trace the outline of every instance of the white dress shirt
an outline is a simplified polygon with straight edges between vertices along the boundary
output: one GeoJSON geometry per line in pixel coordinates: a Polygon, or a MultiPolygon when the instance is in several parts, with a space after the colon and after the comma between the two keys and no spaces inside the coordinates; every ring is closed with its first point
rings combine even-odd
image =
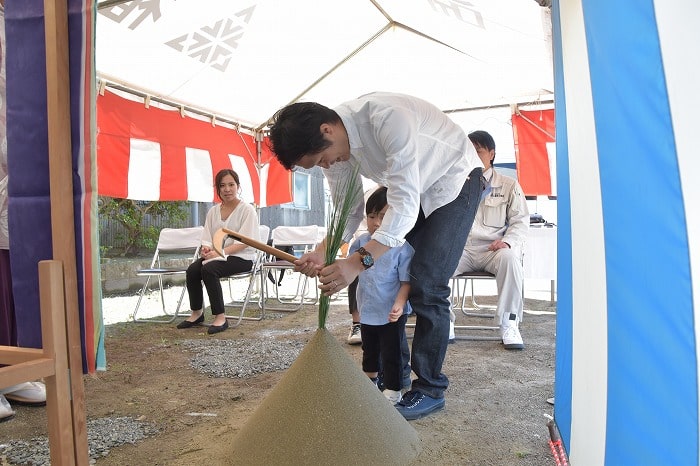
{"type": "MultiPolygon", "coordinates": [[[[405,236],[415,224],[421,206],[427,218],[434,211],[454,200],[461,190],[469,174],[474,168],[483,166],[471,142],[462,129],[434,105],[414,97],[400,94],[376,92],[342,104],[334,109],[340,116],[348,134],[351,155],[349,161],[336,163],[324,171],[333,193],[349,179],[355,167],[359,165],[357,185],[361,188],[360,175],[387,187],[388,208],[381,226],[371,238],[389,247],[401,246],[405,236]]],[[[362,219],[364,211],[363,198],[359,195],[344,234],[344,240],[349,242],[362,219]]],[[[339,205],[340,199],[334,199],[335,205],[339,205]]]]}
{"type": "MultiPolygon", "coordinates": [[[[223,228],[230,229],[250,238],[259,238],[259,223],[257,213],[254,207],[247,203],[240,201],[226,219],[221,219],[221,204],[215,204],[208,212],[206,218],[201,241],[202,245],[213,248],[213,235],[218,229],[223,228]]],[[[256,253],[254,248],[249,246],[244,249],[232,255],[247,260],[254,260],[256,253]]],[[[223,248],[231,244],[239,242],[228,236],[224,242],[223,248]]],[[[203,262],[205,263],[215,260],[227,260],[220,256],[214,259],[209,259],[203,262]]]]}

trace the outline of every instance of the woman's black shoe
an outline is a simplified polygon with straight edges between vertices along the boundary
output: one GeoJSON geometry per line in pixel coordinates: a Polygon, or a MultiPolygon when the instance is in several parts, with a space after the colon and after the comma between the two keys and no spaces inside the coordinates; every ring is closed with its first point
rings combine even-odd
{"type": "Polygon", "coordinates": [[[204,322],[204,315],[202,312],[202,314],[199,318],[194,321],[189,321],[185,320],[176,325],[179,330],[180,329],[186,329],[195,326],[204,322]]]}
{"type": "Polygon", "coordinates": [[[211,325],[208,329],[207,333],[211,335],[214,334],[222,332],[229,328],[228,320],[226,320],[223,325],[217,326],[211,325]]]}

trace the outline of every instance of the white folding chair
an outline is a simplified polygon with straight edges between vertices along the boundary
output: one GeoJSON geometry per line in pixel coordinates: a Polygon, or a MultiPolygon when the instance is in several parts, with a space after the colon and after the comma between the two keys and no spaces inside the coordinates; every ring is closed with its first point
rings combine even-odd
{"type": "MultiPolygon", "coordinates": [[[[477,303],[475,294],[474,285],[477,280],[495,280],[496,278],[494,274],[484,271],[471,271],[452,276],[451,297],[452,308],[453,312],[460,311],[464,316],[471,317],[494,319],[496,315],[496,305],[485,305],[477,303]],[[469,305],[467,305],[467,286],[470,285],[469,305]]],[[[490,340],[497,341],[501,340],[500,331],[500,326],[496,325],[459,325],[455,322],[455,338],[470,340],[490,340]],[[475,334],[467,334],[469,335],[457,334],[463,330],[472,330],[479,331],[475,334]],[[491,331],[491,335],[481,333],[481,331],[491,331]]],[[[521,264],[523,259],[521,255],[521,264]]]]}
{"type": "Polygon", "coordinates": [[[266,225],[259,225],[260,239],[260,241],[266,244],[270,238],[270,227],[266,225]]]}
{"type": "Polygon", "coordinates": [[[485,271],[477,271],[473,272],[465,272],[452,277],[452,292],[451,296],[453,304],[453,310],[460,310],[465,316],[486,317],[494,317],[495,306],[480,305],[476,301],[474,286],[475,281],[480,280],[495,280],[495,275],[485,271]],[[469,298],[469,307],[467,304],[467,286],[471,285],[471,292],[469,298]]]}
{"type": "Polygon", "coordinates": [[[132,317],[134,322],[157,322],[166,323],[173,322],[178,316],[186,288],[183,284],[174,314],[170,314],[167,309],[164,297],[164,279],[167,277],[171,279],[178,275],[184,275],[189,265],[198,258],[203,230],[202,226],[186,228],[163,228],[160,233],[158,242],[149,268],[136,270],[136,276],[148,277],[140,290],[138,300],[132,317]],[[157,279],[163,313],[169,319],[140,319],[136,317],[144,296],[149,290],[149,285],[153,277],[157,279]]]}
{"type": "MultiPolygon", "coordinates": [[[[495,276],[488,272],[481,271],[477,272],[466,272],[452,277],[451,296],[451,302],[452,312],[461,311],[465,316],[472,317],[495,318],[495,312],[483,312],[488,310],[495,311],[495,306],[486,307],[476,304],[474,290],[474,280],[481,280],[490,279],[495,280],[495,276]],[[467,282],[471,282],[471,302],[473,307],[470,308],[466,306],[467,282]],[[473,312],[475,309],[481,312],[473,312]]],[[[496,341],[501,340],[500,332],[493,332],[500,330],[500,326],[490,325],[462,325],[456,323],[457,315],[455,315],[455,339],[486,341],[496,341]],[[474,331],[477,333],[462,334],[461,331],[474,331]]],[[[407,323],[406,328],[415,328],[415,323],[407,323]]],[[[407,335],[409,339],[413,335],[407,335]]]]}
{"type": "MultiPolygon", "coordinates": [[[[261,251],[257,251],[250,271],[242,272],[226,277],[229,285],[229,292],[231,297],[231,301],[225,304],[225,308],[240,307],[240,310],[237,316],[227,314],[226,319],[236,319],[235,327],[239,325],[242,320],[248,320],[259,321],[264,318],[264,308],[261,304],[261,293],[257,303],[260,312],[256,315],[252,316],[245,315],[246,310],[251,300],[256,283],[259,283],[261,276],[261,268],[266,255],[261,251]],[[233,297],[233,283],[237,280],[246,280],[247,278],[248,283],[246,291],[242,300],[235,300],[233,297]]],[[[264,225],[260,225],[259,230],[259,241],[266,243],[270,230],[268,226],[264,225]]]]}
{"type": "MultiPolygon", "coordinates": [[[[282,260],[269,260],[263,263],[261,269],[261,280],[265,284],[261,286],[261,301],[263,309],[294,312],[298,310],[305,304],[315,304],[318,299],[318,288],[314,286],[314,298],[307,297],[309,290],[309,281],[307,276],[293,271],[295,265],[290,262],[282,260]],[[283,279],[295,283],[294,292],[290,294],[284,294],[280,283],[283,279]],[[266,301],[270,298],[276,300],[278,304],[271,305],[266,301]],[[268,276],[271,273],[275,283],[268,283],[268,276]],[[273,289],[273,294],[268,290],[271,285],[273,289]],[[282,279],[283,272],[285,275],[282,279]]],[[[271,231],[272,247],[289,247],[306,252],[314,249],[318,243],[323,238],[319,232],[319,227],[315,225],[308,226],[278,226],[271,231]]]]}
{"type": "MultiPolygon", "coordinates": [[[[452,288],[451,299],[453,312],[460,311],[464,316],[494,319],[496,307],[481,305],[476,302],[474,284],[476,280],[495,280],[495,275],[485,271],[475,271],[473,272],[465,272],[452,277],[452,288]],[[467,287],[468,283],[471,287],[470,301],[471,307],[468,307],[466,303],[467,297],[467,287]]],[[[500,327],[496,325],[467,325],[457,324],[457,315],[455,315],[455,339],[473,340],[482,341],[497,341],[501,340],[500,331],[500,327]],[[474,331],[477,333],[462,334],[461,331],[474,331]]]]}

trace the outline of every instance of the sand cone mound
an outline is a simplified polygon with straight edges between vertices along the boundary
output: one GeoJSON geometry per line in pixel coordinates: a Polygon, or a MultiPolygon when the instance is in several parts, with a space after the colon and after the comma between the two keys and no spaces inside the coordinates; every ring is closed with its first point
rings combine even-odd
{"type": "Polygon", "coordinates": [[[270,465],[394,464],[409,465],[421,450],[420,441],[416,432],[371,382],[333,336],[326,329],[319,329],[283,377],[263,401],[232,442],[223,446],[223,464],[270,465]]]}

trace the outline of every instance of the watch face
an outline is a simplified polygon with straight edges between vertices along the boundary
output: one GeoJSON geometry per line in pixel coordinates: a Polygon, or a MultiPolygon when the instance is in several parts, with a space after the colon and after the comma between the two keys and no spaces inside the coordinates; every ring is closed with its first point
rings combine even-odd
{"type": "Polygon", "coordinates": [[[362,257],[362,261],[363,265],[367,268],[373,265],[374,263],[373,257],[370,255],[365,255],[363,256],[362,257]]]}

